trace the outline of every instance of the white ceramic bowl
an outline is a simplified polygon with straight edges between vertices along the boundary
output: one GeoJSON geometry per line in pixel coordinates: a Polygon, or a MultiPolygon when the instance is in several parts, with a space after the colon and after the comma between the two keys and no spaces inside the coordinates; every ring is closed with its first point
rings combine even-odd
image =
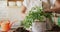
{"type": "Polygon", "coordinates": [[[17,4],[15,2],[11,1],[9,2],[9,6],[15,6],[17,4]]]}
{"type": "Polygon", "coordinates": [[[16,3],[18,7],[21,7],[22,3],[21,1],[17,1],[16,3]]]}

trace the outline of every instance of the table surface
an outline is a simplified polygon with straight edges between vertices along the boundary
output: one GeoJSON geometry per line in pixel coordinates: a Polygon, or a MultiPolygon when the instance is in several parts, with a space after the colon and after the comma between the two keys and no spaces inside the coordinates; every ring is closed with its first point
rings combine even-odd
{"type": "MultiPolygon", "coordinates": [[[[16,28],[12,28],[8,31],[10,32],[13,32],[16,28]]],[[[1,29],[0,27],[0,32],[2,32],[1,29]]]]}

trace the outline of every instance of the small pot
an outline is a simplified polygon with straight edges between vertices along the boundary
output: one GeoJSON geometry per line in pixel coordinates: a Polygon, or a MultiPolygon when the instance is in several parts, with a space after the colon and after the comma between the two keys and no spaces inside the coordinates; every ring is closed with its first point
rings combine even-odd
{"type": "Polygon", "coordinates": [[[46,23],[45,22],[41,22],[37,20],[33,22],[32,27],[32,32],[45,32],[46,27],[46,23]]]}

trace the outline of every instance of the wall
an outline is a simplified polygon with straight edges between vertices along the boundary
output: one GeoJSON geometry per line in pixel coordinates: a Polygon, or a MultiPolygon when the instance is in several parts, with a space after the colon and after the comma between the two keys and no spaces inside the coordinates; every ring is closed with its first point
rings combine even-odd
{"type": "Polygon", "coordinates": [[[23,19],[25,15],[23,14],[21,14],[21,12],[20,8],[13,7],[15,8],[11,7],[13,8],[9,7],[5,7],[7,8],[0,8],[0,20],[5,19],[10,20],[12,22],[17,19],[17,22],[12,26],[17,27],[15,26],[19,27],[16,25],[20,25],[20,21],[23,20],[23,19]]]}

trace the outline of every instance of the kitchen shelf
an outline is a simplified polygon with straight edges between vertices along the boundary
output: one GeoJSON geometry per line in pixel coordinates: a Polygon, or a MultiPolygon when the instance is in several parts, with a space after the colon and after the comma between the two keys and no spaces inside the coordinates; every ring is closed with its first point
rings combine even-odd
{"type": "Polygon", "coordinates": [[[14,6],[6,6],[9,8],[20,8],[22,7],[14,6]]]}
{"type": "Polygon", "coordinates": [[[13,2],[20,1],[24,1],[22,0],[6,0],[9,2],[10,1],[15,1],[13,2]]]}

